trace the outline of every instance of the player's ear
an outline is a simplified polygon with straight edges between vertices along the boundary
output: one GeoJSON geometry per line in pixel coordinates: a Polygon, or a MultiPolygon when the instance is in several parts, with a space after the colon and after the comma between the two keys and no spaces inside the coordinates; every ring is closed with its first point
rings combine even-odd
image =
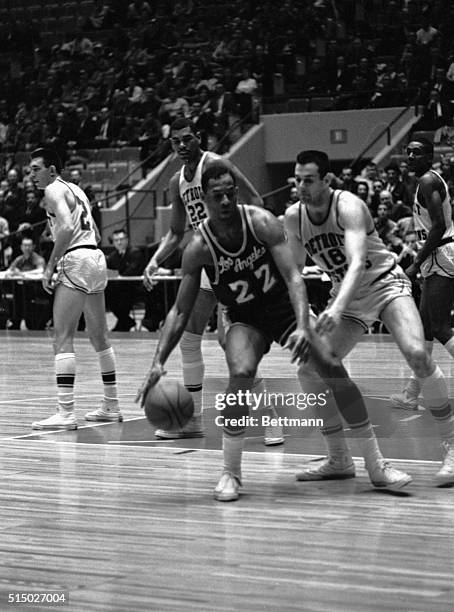
{"type": "Polygon", "coordinates": [[[52,176],[56,176],[57,174],[55,165],[51,164],[49,167],[51,177],[52,176]]]}

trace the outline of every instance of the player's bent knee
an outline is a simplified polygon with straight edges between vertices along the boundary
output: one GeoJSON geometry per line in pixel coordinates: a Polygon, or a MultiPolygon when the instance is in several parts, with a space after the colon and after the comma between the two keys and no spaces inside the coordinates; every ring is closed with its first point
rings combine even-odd
{"type": "Polygon", "coordinates": [[[425,348],[412,348],[406,355],[407,360],[410,366],[418,376],[427,376],[430,372],[432,362],[430,356],[428,352],[425,348]]]}
{"type": "Polygon", "coordinates": [[[230,366],[230,382],[234,385],[236,389],[242,386],[241,381],[250,381],[250,385],[248,384],[247,386],[252,386],[255,378],[257,368],[249,365],[239,363],[241,364],[234,364],[230,366]]]}

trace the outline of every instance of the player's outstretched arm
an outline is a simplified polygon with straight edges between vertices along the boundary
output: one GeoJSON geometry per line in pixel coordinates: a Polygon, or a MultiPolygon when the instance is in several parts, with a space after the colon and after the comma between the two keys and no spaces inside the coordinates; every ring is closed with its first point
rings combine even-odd
{"type": "Polygon", "coordinates": [[[181,200],[179,192],[179,172],[171,178],[169,185],[169,191],[171,202],[171,215],[170,228],[158,248],[149,261],[144,271],[144,284],[147,289],[151,290],[155,283],[153,277],[162,263],[172,254],[182,241],[184,234],[186,223],[186,213],[183,202],[181,200]]]}
{"type": "Polygon", "coordinates": [[[164,366],[167,359],[179,341],[185,328],[199,291],[201,271],[203,267],[200,243],[200,237],[194,237],[185,250],[183,257],[183,276],[179,288],[176,299],[165,320],[158,345],[153,360],[152,365],[136,397],[136,402],[140,400],[143,403],[149,389],[157,383],[159,379],[164,373],[164,366]]]}

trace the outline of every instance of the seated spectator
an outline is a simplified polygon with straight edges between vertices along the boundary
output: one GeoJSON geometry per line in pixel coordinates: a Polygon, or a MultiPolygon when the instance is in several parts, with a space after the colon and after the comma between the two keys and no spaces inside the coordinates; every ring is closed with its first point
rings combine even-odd
{"type": "Polygon", "coordinates": [[[11,251],[12,250],[8,247],[7,238],[9,234],[9,226],[8,222],[4,217],[0,216],[0,270],[6,269],[7,265],[7,250],[11,251]]]}
{"type": "Polygon", "coordinates": [[[377,215],[374,221],[377,232],[379,236],[387,246],[389,243],[388,239],[390,232],[395,232],[397,227],[396,223],[390,220],[391,206],[392,206],[390,192],[382,192],[380,195],[380,202],[377,209],[377,215]]]}
{"type": "Polygon", "coordinates": [[[132,115],[128,114],[125,118],[125,124],[120,130],[117,142],[116,144],[121,147],[136,144],[138,139],[140,135],[140,130],[136,123],[135,119],[132,115]]]}
{"type": "Polygon", "coordinates": [[[294,185],[290,187],[289,200],[280,205],[274,205],[274,207],[270,209],[273,214],[283,221],[284,216],[286,209],[294,204],[299,201],[298,188],[294,185]]]}
{"type": "Polygon", "coordinates": [[[451,124],[452,120],[452,116],[451,109],[449,104],[441,101],[439,93],[436,89],[431,89],[429,100],[423,111],[422,117],[414,127],[419,130],[438,130],[438,129],[451,124]]]}
{"type": "MultiPolygon", "coordinates": [[[[413,264],[416,258],[418,250],[417,244],[416,233],[413,231],[408,231],[404,237],[404,243],[402,249],[398,255],[397,262],[403,269],[405,271],[409,266],[413,264]]],[[[415,278],[412,282],[412,294],[417,305],[419,304],[421,292],[420,282],[415,278]]]]}
{"type": "Polygon", "coordinates": [[[356,184],[356,195],[362,200],[369,206],[370,201],[369,192],[369,187],[366,181],[357,181],[356,184]]]}
{"type": "MultiPolygon", "coordinates": [[[[22,282],[20,280],[13,283],[13,310],[11,314],[11,324],[9,329],[20,329],[21,323],[24,319],[28,330],[44,329],[51,316],[51,309],[50,300],[39,282],[22,282]]],[[[33,238],[23,237],[21,243],[22,254],[14,259],[7,271],[7,276],[27,278],[38,277],[43,273],[45,265],[45,259],[35,252],[33,238]]]]}
{"type": "Polygon", "coordinates": [[[395,204],[400,201],[407,205],[411,205],[409,194],[404,183],[401,181],[399,167],[393,163],[385,166],[386,177],[385,190],[391,194],[393,203],[395,204]]]}
{"type": "Polygon", "coordinates": [[[170,87],[168,97],[163,100],[159,113],[161,123],[171,123],[178,116],[187,116],[189,109],[189,105],[186,99],[178,96],[177,89],[174,87],[170,87]]]}
{"type": "Polygon", "coordinates": [[[145,0],[133,0],[128,7],[127,17],[128,23],[133,25],[138,23],[143,20],[146,21],[152,17],[153,13],[149,3],[145,0]]]}
{"type": "Polygon", "coordinates": [[[190,108],[189,117],[196,127],[200,137],[201,143],[201,148],[206,151],[209,147],[209,137],[214,137],[214,116],[209,108],[202,111],[202,103],[196,99],[190,108]]]}
{"type": "Polygon", "coordinates": [[[42,234],[47,219],[46,212],[40,205],[41,201],[40,195],[34,188],[25,192],[25,201],[26,207],[22,225],[22,230],[27,229],[26,235],[28,235],[32,238],[34,245],[38,244],[40,235],[42,234]],[[28,224],[28,228],[24,228],[24,224],[28,224]]]}
{"type": "Polygon", "coordinates": [[[351,167],[344,167],[341,172],[339,184],[339,188],[346,191],[350,191],[352,193],[357,193],[357,181],[353,177],[353,171],[351,167]]]}
{"type": "Polygon", "coordinates": [[[373,217],[376,216],[377,212],[378,205],[380,201],[380,194],[384,189],[384,181],[377,178],[372,183],[372,196],[371,194],[369,209],[373,217]]]}
{"type": "Polygon", "coordinates": [[[94,140],[94,146],[97,148],[102,148],[111,146],[118,136],[118,132],[116,123],[108,107],[104,106],[100,110],[98,115],[95,119],[94,140]]]}
{"type": "Polygon", "coordinates": [[[257,92],[258,86],[257,81],[251,76],[248,68],[244,67],[241,74],[241,78],[237,84],[235,90],[235,98],[237,105],[240,119],[247,119],[251,122],[255,122],[252,115],[253,109],[253,95],[257,92]]]}
{"type": "Polygon", "coordinates": [[[128,99],[131,105],[139,104],[143,98],[143,89],[136,81],[134,77],[129,77],[127,83],[126,91],[128,99]]]}
{"type": "MultiPolygon", "coordinates": [[[[117,318],[117,322],[111,331],[128,331],[135,326],[135,320],[130,316],[130,312],[134,305],[138,291],[141,287],[141,283],[136,281],[129,282],[125,281],[110,281],[106,289],[106,306],[117,318]]],[[[106,257],[107,264],[107,268],[117,272],[119,276],[141,276],[145,265],[143,254],[140,250],[129,246],[129,238],[124,229],[114,230],[112,237],[113,246],[115,250],[111,254],[106,257]]]]}

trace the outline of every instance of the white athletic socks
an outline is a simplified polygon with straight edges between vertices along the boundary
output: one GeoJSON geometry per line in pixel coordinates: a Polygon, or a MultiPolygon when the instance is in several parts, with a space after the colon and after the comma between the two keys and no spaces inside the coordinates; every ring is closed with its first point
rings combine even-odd
{"type": "Polygon", "coordinates": [[[114,351],[112,347],[109,348],[97,353],[101,370],[104,392],[104,401],[118,401],[116,378],[116,364],[114,351]]]}
{"type": "Polygon", "coordinates": [[[333,459],[341,459],[347,455],[350,457],[350,451],[346,439],[342,419],[331,391],[315,372],[309,371],[303,367],[298,369],[298,376],[301,387],[304,393],[311,393],[327,401],[321,401],[312,410],[315,417],[323,419],[323,425],[321,428],[321,432],[328,451],[329,457],[333,459]]]}
{"type": "Polygon", "coordinates": [[[265,384],[263,379],[257,371],[255,380],[250,391],[255,394],[255,397],[262,397],[259,408],[261,414],[276,418],[278,415],[274,406],[267,401],[267,397],[265,384]]]}
{"type": "Polygon", "coordinates": [[[366,468],[374,467],[375,465],[380,464],[383,460],[383,456],[379,448],[377,440],[371,423],[368,421],[354,425],[350,425],[352,437],[357,440],[361,453],[365,460],[366,468]]]}
{"type": "Polygon", "coordinates": [[[241,483],[241,468],[242,452],[244,443],[245,433],[244,431],[236,435],[229,435],[224,429],[223,434],[223,445],[224,467],[224,471],[229,472],[238,478],[241,483]]]}
{"type": "Polygon", "coordinates": [[[200,416],[203,410],[202,403],[202,388],[204,373],[204,365],[201,347],[202,335],[184,331],[180,341],[180,348],[182,359],[183,378],[185,386],[191,394],[194,402],[194,417],[200,416]]]}
{"type": "Polygon", "coordinates": [[[454,442],[454,418],[448,398],[448,391],[444,375],[438,365],[429,377],[419,379],[422,388],[422,392],[428,407],[437,424],[441,438],[445,441],[454,442]]]}
{"type": "Polygon", "coordinates": [[[63,411],[68,412],[74,411],[74,385],[76,368],[75,355],[74,353],[60,353],[55,356],[55,369],[57,388],[57,399],[59,408],[63,411]]]}

